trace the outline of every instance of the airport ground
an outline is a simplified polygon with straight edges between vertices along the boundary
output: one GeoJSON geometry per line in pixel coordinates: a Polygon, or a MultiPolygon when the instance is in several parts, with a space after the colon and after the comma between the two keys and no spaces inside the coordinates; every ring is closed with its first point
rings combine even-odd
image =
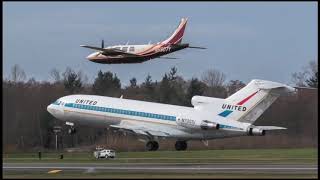
{"type": "Polygon", "coordinates": [[[307,148],[305,149],[253,149],[231,150],[215,150],[193,151],[167,151],[145,152],[118,152],[116,159],[94,159],[92,152],[84,153],[63,153],[64,159],[59,159],[61,153],[43,153],[40,161],[37,152],[33,153],[15,153],[3,155],[3,177],[6,178],[318,178],[318,150],[314,148],[307,148]],[[47,173],[51,171],[56,173],[47,173]]]}

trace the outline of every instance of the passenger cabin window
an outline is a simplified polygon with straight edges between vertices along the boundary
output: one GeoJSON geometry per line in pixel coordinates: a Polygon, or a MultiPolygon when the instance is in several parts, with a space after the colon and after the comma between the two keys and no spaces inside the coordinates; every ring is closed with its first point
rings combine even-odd
{"type": "Polygon", "coordinates": [[[124,47],[123,46],[122,51],[127,52],[128,48],[129,47],[124,47]]]}
{"type": "Polygon", "coordinates": [[[135,51],[134,50],[134,47],[130,47],[129,50],[131,52],[135,51]]]}

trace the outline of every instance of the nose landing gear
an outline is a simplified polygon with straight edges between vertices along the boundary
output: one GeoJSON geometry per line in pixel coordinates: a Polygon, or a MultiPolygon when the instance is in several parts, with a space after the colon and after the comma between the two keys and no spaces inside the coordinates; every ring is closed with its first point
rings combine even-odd
{"type": "Polygon", "coordinates": [[[68,134],[72,134],[71,135],[76,133],[76,130],[74,126],[74,123],[70,122],[66,122],[66,125],[69,126],[68,130],[68,134]]]}
{"type": "Polygon", "coordinates": [[[75,128],[71,126],[68,130],[68,134],[72,134],[71,135],[76,133],[76,129],[75,128]]]}

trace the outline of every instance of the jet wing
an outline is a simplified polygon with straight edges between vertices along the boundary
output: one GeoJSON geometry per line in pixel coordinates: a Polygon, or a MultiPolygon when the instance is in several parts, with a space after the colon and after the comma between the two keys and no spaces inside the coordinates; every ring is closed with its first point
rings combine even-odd
{"type": "Polygon", "coordinates": [[[103,55],[128,55],[136,57],[141,57],[140,55],[132,54],[133,53],[128,53],[118,49],[113,48],[111,49],[106,49],[97,47],[84,45],[79,45],[82,47],[83,47],[96,50],[101,51],[103,55]]]}
{"type": "Polygon", "coordinates": [[[124,130],[132,132],[136,134],[152,137],[156,136],[159,137],[167,137],[171,134],[169,133],[164,131],[163,129],[159,128],[158,129],[151,127],[153,126],[148,126],[148,124],[142,124],[138,123],[130,122],[124,120],[118,125],[109,125],[113,128],[124,130]]]}

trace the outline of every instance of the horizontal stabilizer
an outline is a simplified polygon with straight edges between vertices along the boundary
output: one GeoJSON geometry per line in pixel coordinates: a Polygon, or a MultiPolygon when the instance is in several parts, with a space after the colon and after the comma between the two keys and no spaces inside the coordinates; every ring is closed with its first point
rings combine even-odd
{"type": "Polygon", "coordinates": [[[288,129],[284,127],[272,126],[254,126],[260,129],[267,130],[279,130],[288,129]]]}
{"type": "Polygon", "coordinates": [[[191,46],[187,47],[189,48],[202,49],[208,49],[204,47],[191,46]]]}
{"type": "Polygon", "coordinates": [[[305,89],[314,90],[318,90],[318,88],[308,87],[298,87],[296,86],[293,88],[298,89],[305,89]]]}
{"type": "Polygon", "coordinates": [[[158,58],[167,59],[178,59],[180,58],[168,57],[160,57],[158,58]]]}

